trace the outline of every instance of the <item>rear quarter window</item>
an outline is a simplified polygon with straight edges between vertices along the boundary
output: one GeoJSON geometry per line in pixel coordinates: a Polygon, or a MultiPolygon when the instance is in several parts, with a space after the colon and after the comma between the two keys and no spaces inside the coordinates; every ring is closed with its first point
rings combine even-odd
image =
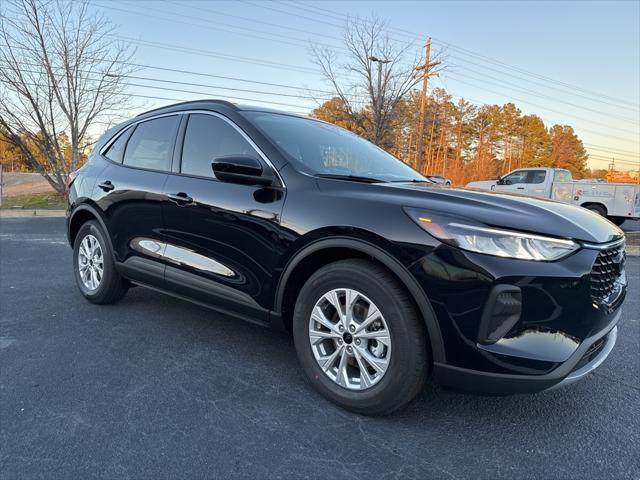
{"type": "Polygon", "coordinates": [[[117,138],[109,147],[104,154],[106,158],[117,163],[122,163],[124,152],[129,138],[131,134],[132,129],[130,128],[121,133],[117,138]]]}

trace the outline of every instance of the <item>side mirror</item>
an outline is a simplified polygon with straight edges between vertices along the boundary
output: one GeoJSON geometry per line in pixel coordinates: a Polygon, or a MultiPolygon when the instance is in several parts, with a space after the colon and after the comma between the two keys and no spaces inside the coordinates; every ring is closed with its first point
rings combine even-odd
{"type": "Polygon", "coordinates": [[[249,185],[258,185],[267,186],[272,185],[274,180],[273,176],[264,172],[262,164],[257,158],[250,156],[239,156],[228,156],[216,158],[212,161],[212,169],[216,178],[223,182],[234,183],[249,185]]]}

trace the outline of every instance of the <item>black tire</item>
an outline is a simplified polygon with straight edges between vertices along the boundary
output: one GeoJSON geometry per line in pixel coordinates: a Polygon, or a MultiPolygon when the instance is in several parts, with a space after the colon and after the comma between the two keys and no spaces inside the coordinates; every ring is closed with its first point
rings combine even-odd
{"type": "Polygon", "coordinates": [[[321,268],[310,277],[300,291],[294,311],[293,328],[295,346],[299,360],[308,380],[325,397],[348,410],[365,415],[381,415],[388,414],[408,404],[423,389],[430,370],[430,358],[426,328],[405,288],[385,269],[367,260],[351,259],[329,264],[321,268]],[[350,390],[337,384],[322,371],[314,356],[309,339],[309,323],[312,310],[318,300],[326,293],[336,288],[350,288],[358,291],[370,299],[379,309],[387,323],[392,343],[392,348],[388,369],[380,381],[367,389],[350,390]]]}
{"type": "Polygon", "coordinates": [[[606,218],[606,212],[605,208],[599,205],[594,204],[584,207],[600,215],[601,216],[606,218]]]}
{"type": "Polygon", "coordinates": [[[627,219],[628,218],[622,217],[609,217],[609,220],[617,226],[621,226],[627,219]]]}
{"type": "Polygon", "coordinates": [[[115,268],[111,247],[105,236],[98,222],[92,220],[85,223],[79,230],[74,242],[74,253],[73,262],[74,274],[78,288],[84,297],[92,303],[101,304],[110,304],[119,301],[127,292],[129,283],[119,275],[115,268]],[[102,251],[103,265],[103,274],[99,284],[95,290],[91,290],[85,286],[81,278],[79,268],[79,254],[80,246],[85,237],[90,234],[96,238],[102,251]]]}

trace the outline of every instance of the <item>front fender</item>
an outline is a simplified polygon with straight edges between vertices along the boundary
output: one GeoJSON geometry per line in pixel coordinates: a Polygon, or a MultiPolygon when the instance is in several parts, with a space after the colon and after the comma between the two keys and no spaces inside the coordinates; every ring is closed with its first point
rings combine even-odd
{"type": "Polygon", "coordinates": [[[340,248],[350,249],[370,256],[393,272],[408,290],[416,303],[424,320],[428,332],[433,359],[438,362],[445,362],[446,356],[440,328],[433,309],[427,296],[416,280],[410,273],[406,266],[377,244],[384,240],[369,232],[360,232],[350,227],[345,227],[340,236],[333,236],[329,238],[318,238],[310,232],[313,239],[300,248],[292,255],[284,268],[276,289],[275,313],[281,316],[285,290],[287,282],[297,265],[310,255],[325,249],[340,248]],[[347,235],[345,230],[351,230],[352,235],[347,235]]]}

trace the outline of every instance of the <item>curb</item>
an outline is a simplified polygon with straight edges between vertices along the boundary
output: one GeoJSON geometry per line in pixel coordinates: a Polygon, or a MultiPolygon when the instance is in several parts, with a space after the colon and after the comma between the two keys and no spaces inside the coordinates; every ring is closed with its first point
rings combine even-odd
{"type": "Polygon", "coordinates": [[[5,218],[22,218],[29,217],[27,218],[38,217],[65,217],[67,211],[63,210],[57,210],[35,209],[0,209],[0,217],[5,218]]]}

